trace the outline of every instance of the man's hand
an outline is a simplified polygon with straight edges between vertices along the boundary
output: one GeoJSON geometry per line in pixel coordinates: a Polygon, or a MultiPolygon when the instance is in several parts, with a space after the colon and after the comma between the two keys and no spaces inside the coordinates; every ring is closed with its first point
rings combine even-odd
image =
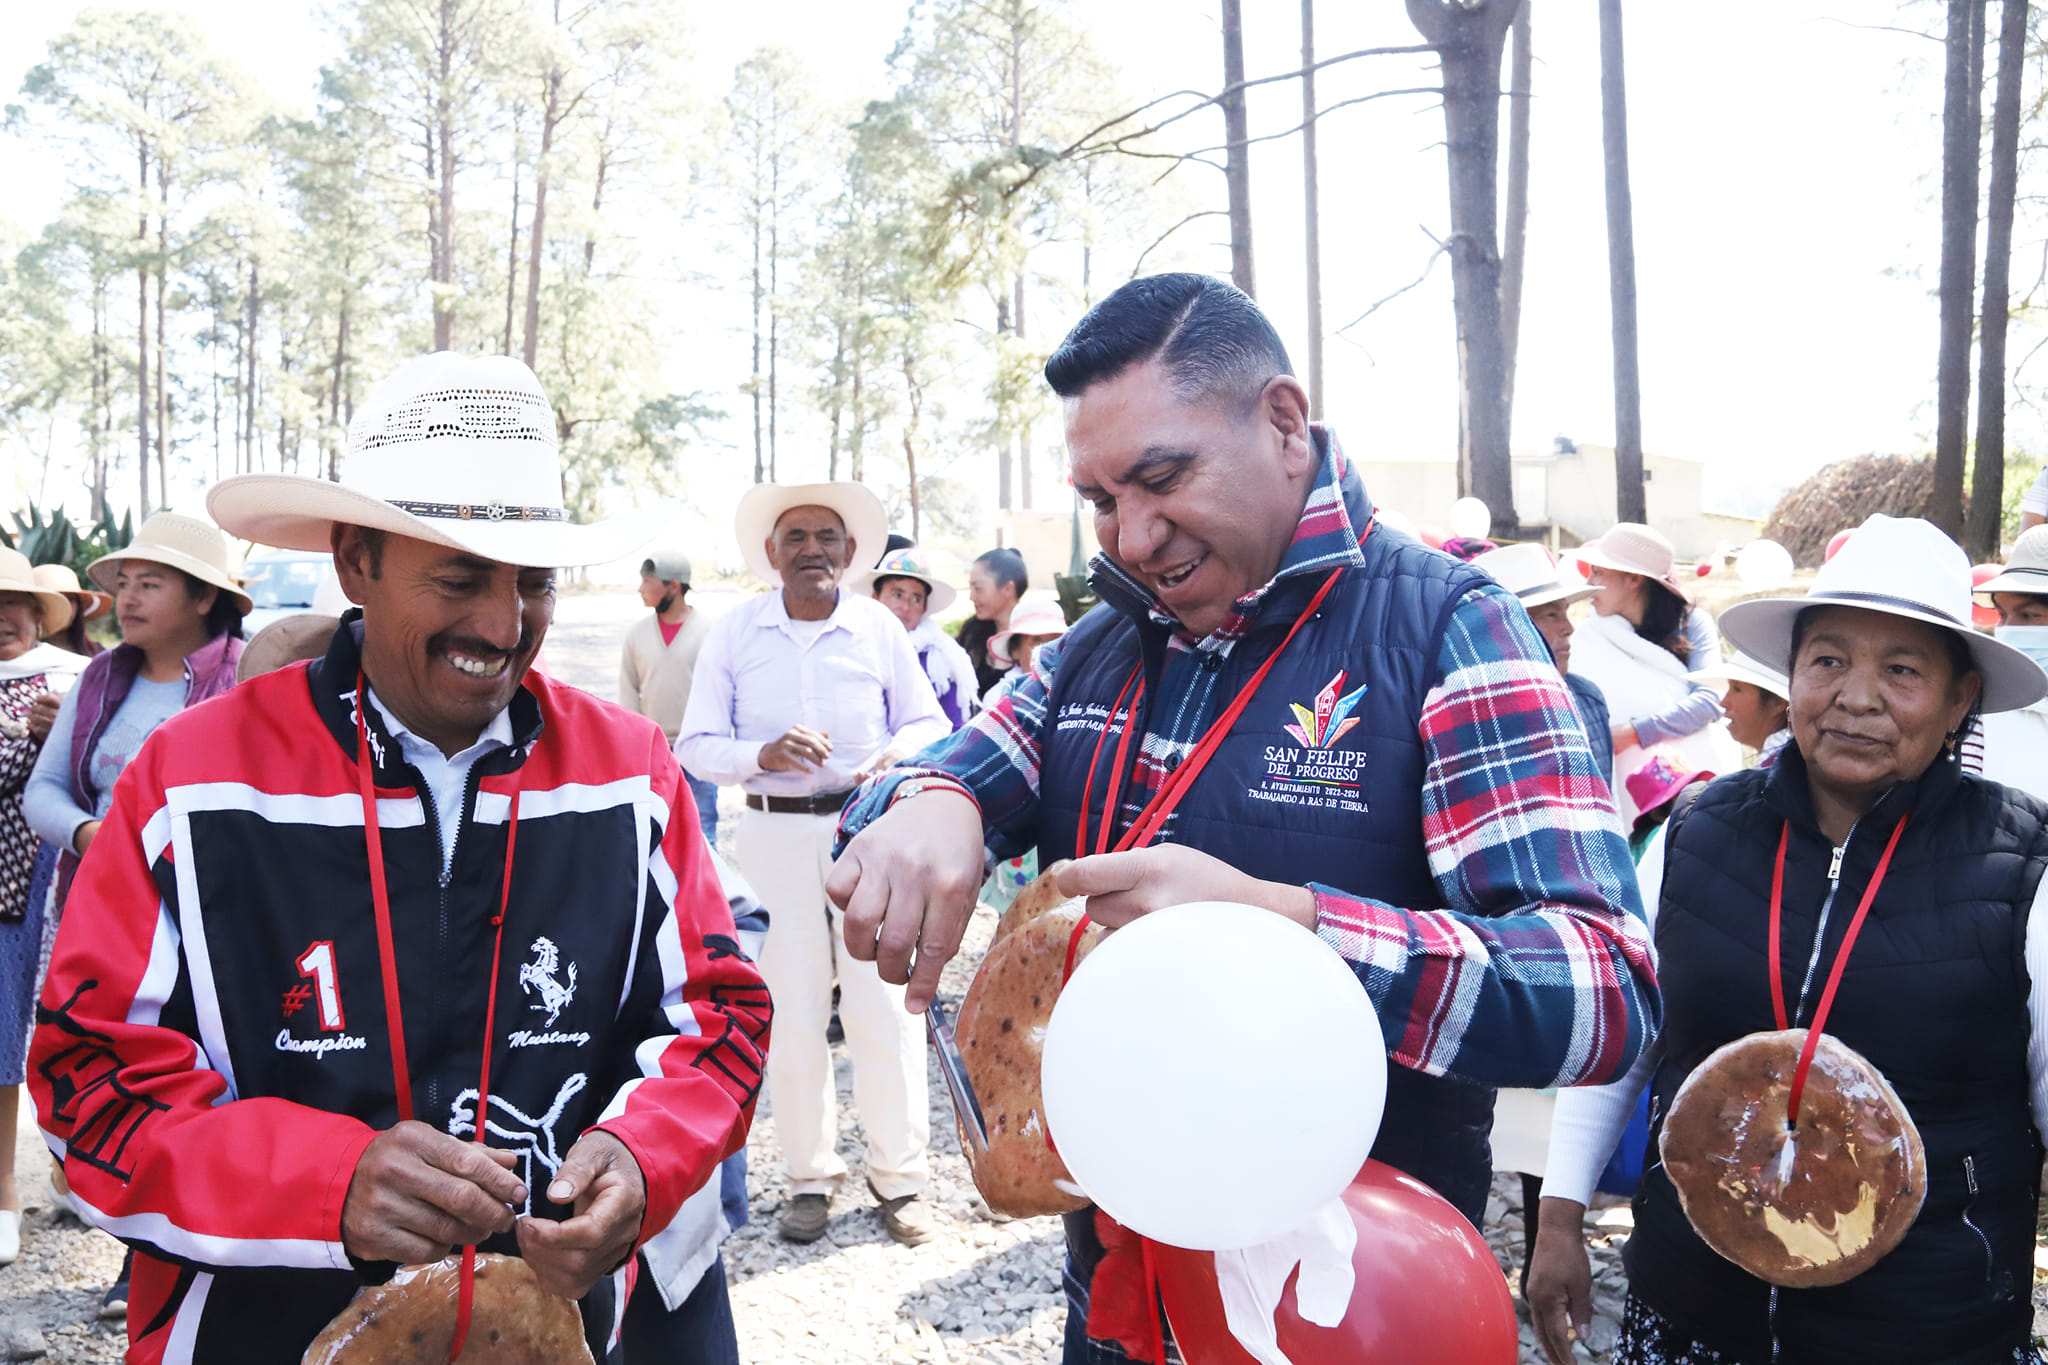
{"type": "Polygon", "coordinates": [[[761,747],[758,757],[759,764],[765,771],[813,771],[829,758],[833,745],[827,734],[802,725],[794,725],[781,737],[761,747]]]}
{"type": "Polygon", "coordinates": [[[29,736],[37,746],[41,746],[52,732],[62,699],[54,693],[44,692],[34,699],[25,718],[29,736]]]}
{"type": "Polygon", "coordinates": [[[532,1217],[519,1219],[517,1233],[521,1254],[545,1290],[571,1300],[581,1300],[598,1280],[613,1271],[630,1256],[641,1231],[646,1204],[644,1176],[624,1141],[604,1130],[593,1130],[577,1140],[545,1192],[549,1201],[573,1206],[574,1216],[560,1223],[532,1217]]]}
{"type": "Polygon", "coordinates": [[[891,747],[885,750],[861,771],[857,777],[857,781],[865,781],[892,768],[908,756],[908,752],[891,747]]]}
{"type": "Polygon", "coordinates": [[[904,1003],[911,1013],[922,1013],[936,992],[941,970],[958,950],[983,880],[983,836],[979,809],[958,792],[933,790],[898,802],[848,843],[825,881],[827,896],[844,911],[845,944],[854,959],[875,962],[884,981],[909,984],[904,1003]]]}
{"type": "Polygon", "coordinates": [[[1572,1340],[1585,1338],[1591,1326],[1591,1270],[1583,1228],[1585,1206],[1574,1201],[1549,1197],[1541,1199],[1537,1234],[1527,1278],[1526,1293],[1535,1333],[1553,1365],[1573,1365],[1572,1340]]]}
{"type": "Polygon", "coordinates": [[[459,1140],[421,1122],[408,1120],[378,1135],[359,1158],[344,1204],[341,1227],[344,1249],[359,1260],[416,1263],[439,1259],[456,1246],[471,1244],[514,1227],[511,1205],[525,1202],[526,1188],[510,1171],[514,1154],[459,1140]]]}
{"type": "Polygon", "coordinates": [[[1056,874],[1062,895],[1088,897],[1087,912],[1092,921],[1114,929],[1161,908],[1199,901],[1233,901],[1271,910],[1313,931],[1317,918],[1313,894],[1306,887],[1256,879],[1207,854],[1184,845],[1162,844],[1139,849],[1084,857],[1068,864],[1056,874]]]}

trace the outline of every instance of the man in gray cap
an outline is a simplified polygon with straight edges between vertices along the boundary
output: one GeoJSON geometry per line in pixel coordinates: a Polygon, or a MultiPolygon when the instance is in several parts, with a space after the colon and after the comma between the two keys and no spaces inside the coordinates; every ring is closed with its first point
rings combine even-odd
{"type": "MultiPolygon", "coordinates": [[[[705,613],[688,604],[693,569],[687,556],[673,549],[656,549],[641,564],[640,598],[652,613],[639,619],[626,635],[622,649],[618,698],[621,705],[656,722],[673,747],[688,703],[695,663],[711,624],[705,613]]],[[[707,844],[717,846],[717,786],[685,771],[684,777],[693,795],[707,844]]]]}

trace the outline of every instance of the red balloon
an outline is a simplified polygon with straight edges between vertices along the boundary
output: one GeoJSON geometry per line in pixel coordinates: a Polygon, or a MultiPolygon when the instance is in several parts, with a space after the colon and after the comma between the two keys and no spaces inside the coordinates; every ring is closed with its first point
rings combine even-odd
{"type": "MultiPolygon", "coordinates": [[[[1983,602],[1973,596],[1972,613],[1973,625],[1986,629],[1996,628],[2000,623],[2000,616],[1995,606],[1983,602]]],[[[1972,566],[1972,588],[1979,587],[2004,573],[2004,565],[1993,563],[1972,566]]]]}
{"type": "Polygon", "coordinates": [[[1830,540],[1824,553],[1824,561],[1831,561],[1852,536],[1854,528],[1846,528],[1836,533],[1830,540]]]}
{"type": "Polygon", "coordinates": [[[1417,528],[1416,534],[1428,547],[1440,549],[1446,540],[1450,538],[1450,533],[1442,528],[1431,524],[1423,524],[1417,528]]]}
{"type": "MultiPolygon", "coordinates": [[[[1353,1260],[1356,1282],[1343,1321],[1335,1328],[1318,1327],[1298,1316],[1292,1277],[1275,1314],[1278,1342],[1291,1361],[1307,1365],[1514,1365],[1518,1354],[1518,1328],[1512,1298],[1500,1268],[1484,1240],[1456,1209],[1424,1184],[1388,1166],[1370,1160],[1342,1196],[1359,1234],[1353,1260]]],[[[1257,1365],[1228,1329],[1212,1254],[1153,1244],[1160,1291],[1175,1338],[1188,1365],[1257,1365]]]]}

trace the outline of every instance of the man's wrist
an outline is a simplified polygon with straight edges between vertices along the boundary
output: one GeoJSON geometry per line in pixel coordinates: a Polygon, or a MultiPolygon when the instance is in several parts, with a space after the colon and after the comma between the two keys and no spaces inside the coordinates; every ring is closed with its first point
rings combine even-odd
{"type": "Polygon", "coordinates": [[[980,809],[978,800],[967,786],[957,779],[942,774],[922,774],[907,778],[895,788],[890,797],[889,808],[893,809],[897,804],[913,797],[933,792],[951,792],[973,804],[978,813],[980,809]]]}

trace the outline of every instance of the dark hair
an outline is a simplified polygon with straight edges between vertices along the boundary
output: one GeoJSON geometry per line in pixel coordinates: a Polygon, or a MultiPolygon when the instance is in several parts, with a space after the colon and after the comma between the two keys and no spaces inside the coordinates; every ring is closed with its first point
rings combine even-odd
{"type": "Polygon", "coordinates": [[[985,567],[998,585],[1010,584],[1020,598],[1028,588],[1029,576],[1024,559],[1018,551],[1004,546],[984,552],[976,558],[975,564],[985,567]]]}
{"type": "Polygon", "coordinates": [[[1689,663],[1691,648],[1684,631],[1692,607],[1681,595],[1654,579],[1643,576],[1647,586],[1642,621],[1635,629],[1639,637],[1667,650],[1682,663],[1689,663]]]}
{"type": "Polygon", "coordinates": [[[185,583],[189,597],[195,601],[210,591],[215,593],[215,598],[205,617],[205,626],[210,639],[225,634],[237,639],[243,638],[242,632],[243,610],[239,599],[227,590],[218,588],[183,570],[177,570],[185,583]]]}
{"type": "Polygon", "coordinates": [[[1134,365],[1156,361],[1164,368],[1170,392],[1183,403],[1215,400],[1247,412],[1274,376],[1292,373],[1291,363],[1274,327],[1250,297],[1227,282],[1199,273],[1170,273],[1131,280],[1095,305],[1072,329],[1045,363],[1044,374],[1056,394],[1073,398],[1095,383],[1112,379],[1134,365]]]}
{"type": "Polygon", "coordinates": [[[912,548],[916,542],[909,537],[897,532],[889,532],[884,555],[892,554],[899,550],[912,548]]]}
{"type": "Polygon", "coordinates": [[[914,575],[900,574],[890,574],[877,578],[872,585],[872,595],[879,596],[883,588],[889,583],[900,580],[914,583],[925,595],[928,602],[930,595],[930,586],[922,579],[914,575]]]}
{"type": "Polygon", "coordinates": [[[388,533],[381,528],[358,526],[357,530],[363,547],[370,577],[376,579],[381,577],[381,567],[388,533]]]}

